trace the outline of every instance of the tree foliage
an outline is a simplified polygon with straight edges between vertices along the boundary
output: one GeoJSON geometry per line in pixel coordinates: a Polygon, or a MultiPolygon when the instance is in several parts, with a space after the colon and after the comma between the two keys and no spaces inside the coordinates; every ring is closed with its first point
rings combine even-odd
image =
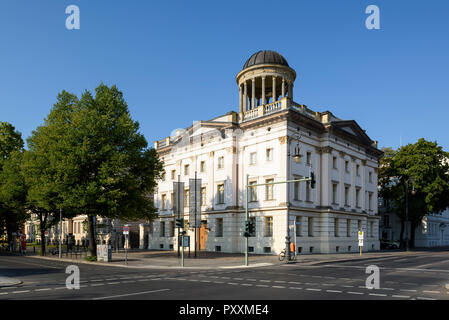
{"type": "Polygon", "coordinates": [[[408,190],[408,220],[411,224],[412,246],[414,243],[414,231],[421,221],[424,216],[433,213],[440,213],[449,207],[449,153],[444,151],[436,142],[430,142],[420,138],[415,144],[409,144],[396,151],[391,149],[383,149],[384,156],[380,164],[379,184],[380,186],[380,196],[386,201],[388,209],[392,212],[396,213],[404,223],[406,214],[406,190],[408,190]]]}

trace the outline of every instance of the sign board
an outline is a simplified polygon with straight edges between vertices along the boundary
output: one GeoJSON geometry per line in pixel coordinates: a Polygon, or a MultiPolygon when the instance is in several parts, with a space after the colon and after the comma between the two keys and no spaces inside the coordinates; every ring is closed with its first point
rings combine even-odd
{"type": "Polygon", "coordinates": [[[358,233],[359,247],[363,247],[364,238],[364,234],[363,231],[359,231],[358,233]]]}
{"type": "Polygon", "coordinates": [[[190,245],[190,236],[184,236],[183,240],[184,240],[183,246],[185,247],[189,247],[190,245]]]}
{"type": "Polygon", "coordinates": [[[201,199],[201,191],[202,179],[196,179],[196,184],[194,179],[189,179],[189,216],[190,228],[200,228],[201,224],[201,204],[202,206],[201,199]]]}
{"type": "Polygon", "coordinates": [[[124,225],[123,228],[123,234],[125,235],[129,235],[129,226],[128,225],[124,225]]]}
{"type": "Polygon", "coordinates": [[[49,233],[49,231],[45,231],[44,233],[45,237],[48,237],[49,233]]]}

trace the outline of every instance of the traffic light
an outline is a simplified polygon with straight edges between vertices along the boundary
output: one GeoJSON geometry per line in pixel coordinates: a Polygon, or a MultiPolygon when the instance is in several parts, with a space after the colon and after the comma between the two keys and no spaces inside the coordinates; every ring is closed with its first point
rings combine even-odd
{"type": "Polygon", "coordinates": [[[251,220],[249,222],[249,229],[248,231],[249,235],[253,235],[255,232],[255,227],[254,222],[255,221],[251,220]]]}
{"type": "Polygon", "coordinates": [[[176,219],[176,226],[179,228],[183,228],[184,226],[184,219],[180,218],[176,219]]]}
{"type": "Polygon", "coordinates": [[[250,235],[250,231],[249,233],[250,227],[250,223],[249,221],[245,221],[245,228],[244,237],[249,237],[250,235]]]}
{"type": "Polygon", "coordinates": [[[315,189],[316,179],[315,181],[315,176],[314,172],[311,172],[311,188],[314,189],[315,189]]]}

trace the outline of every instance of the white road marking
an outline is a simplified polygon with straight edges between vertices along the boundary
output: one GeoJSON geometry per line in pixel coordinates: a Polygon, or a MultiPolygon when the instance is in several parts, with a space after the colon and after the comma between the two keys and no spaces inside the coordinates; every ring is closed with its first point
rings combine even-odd
{"type": "Polygon", "coordinates": [[[93,298],[93,300],[99,300],[110,299],[114,298],[130,296],[146,294],[151,293],[161,292],[166,291],[170,291],[170,289],[158,289],[160,290],[155,290],[143,292],[132,293],[128,294],[119,295],[104,297],[97,298],[93,298]]]}
{"type": "Polygon", "coordinates": [[[405,299],[410,298],[410,296],[396,295],[392,295],[393,298],[407,298],[405,299]]]}
{"type": "Polygon", "coordinates": [[[34,291],[38,292],[41,291],[49,291],[53,289],[50,288],[45,288],[41,289],[35,289],[34,291]]]}
{"type": "Polygon", "coordinates": [[[92,287],[97,286],[102,286],[106,284],[91,284],[92,287]]]}
{"type": "Polygon", "coordinates": [[[417,299],[424,300],[438,300],[436,299],[424,297],[417,297],[417,299]]]}
{"type": "Polygon", "coordinates": [[[351,292],[349,291],[346,293],[351,294],[363,295],[365,293],[357,292],[351,292]]]}
{"type": "Polygon", "coordinates": [[[422,291],[425,293],[433,293],[440,294],[440,292],[438,291],[422,291]]]}
{"type": "Polygon", "coordinates": [[[270,287],[267,285],[255,285],[258,287],[270,287]]]}
{"type": "Polygon", "coordinates": [[[306,288],[305,290],[310,291],[323,291],[320,289],[310,288],[306,288]]]}
{"type": "Polygon", "coordinates": [[[336,290],[326,290],[327,292],[334,293],[342,293],[342,291],[336,290]]]}
{"type": "Polygon", "coordinates": [[[302,288],[298,287],[290,287],[287,289],[291,289],[302,290],[302,288]]]}
{"type": "Polygon", "coordinates": [[[369,295],[374,296],[378,296],[385,297],[388,295],[384,294],[379,294],[373,293],[369,293],[369,295]]]}
{"type": "Polygon", "coordinates": [[[285,288],[285,286],[272,286],[272,288],[285,288]]]}

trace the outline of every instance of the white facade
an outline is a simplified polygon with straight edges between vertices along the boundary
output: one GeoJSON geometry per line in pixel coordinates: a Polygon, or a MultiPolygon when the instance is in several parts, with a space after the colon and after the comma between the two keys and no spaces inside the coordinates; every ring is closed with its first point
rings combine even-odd
{"type": "MultiPolygon", "coordinates": [[[[376,145],[354,121],[345,121],[337,118],[329,112],[314,112],[305,106],[295,103],[292,98],[294,74],[290,68],[267,62],[244,69],[238,76],[240,95],[240,113],[232,112],[211,120],[197,122],[186,130],[178,130],[177,134],[154,143],[164,163],[165,177],[159,183],[155,196],[155,204],[159,209],[159,218],[149,226],[149,249],[177,249],[177,230],[171,201],[174,181],[184,182],[187,190],[189,178],[194,178],[196,172],[202,183],[205,193],[201,219],[204,225],[196,234],[201,234],[202,249],[209,251],[234,252],[244,252],[245,190],[247,174],[251,183],[281,182],[310,176],[310,172],[314,172],[316,177],[316,188],[312,189],[309,182],[277,184],[271,188],[264,186],[257,187],[255,194],[249,197],[249,216],[256,220],[256,235],[249,238],[250,253],[279,253],[286,245],[287,228],[293,242],[295,233],[297,249],[303,253],[359,252],[357,231],[361,229],[365,231],[364,251],[379,249],[379,218],[377,214],[377,179],[378,159],[381,154],[376,145]],[[240,81],[241,76],[250,79],[249,71],[261,79],[240,81]],[[247,82],[253,86],[251,99],[248,95],[247,82]],[[298,152],[303,156],[297,164],[293,156],[298,152]],[[271,104],[265,96],[267,92],[273,95],[271,104]],[[283,78],[284,72],[290,72],[289,77],[283,78]],[[288,93],[284,86],[288,81],[289,86],[288,93]],[[267,102],[259,106],[255,103],[260,101],[267,102]],[[273,83],[271,88],[265,83],[273,83]]],[[[194,244],[193,229],[188,229],[192,248],[194,244]]],[[[183,218],[188,220],[189,211],[186,205],[183,218]]]]}

